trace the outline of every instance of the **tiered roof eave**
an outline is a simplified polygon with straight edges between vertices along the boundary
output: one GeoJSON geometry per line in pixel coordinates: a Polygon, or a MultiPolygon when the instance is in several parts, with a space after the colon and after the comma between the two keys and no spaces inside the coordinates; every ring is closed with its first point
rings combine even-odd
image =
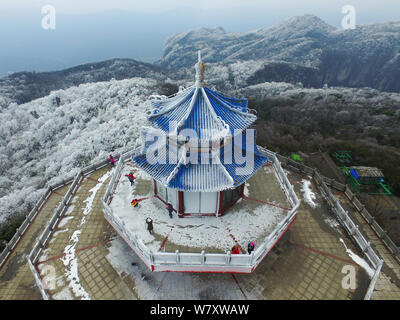
{"type": "Polygon", "coordinates": [[[258,152],[255,141],[248,145],[242,141],[245,130],[256,121],[257,117],[248,112],[246,99],[229,98],[216,91],[204,86],[204,72],[205,66],[199,53],[199,60],[196,66],[196,81],[194,85],[170,97],[153,102],[153,112],[148,118],[152,126],[143,132],[143,145],[141,154],[134,157],[133,161],[157,181],[166,187],[185,191],[214,192],[233,188],[243,183],[253,175],[268,161],[267,157],[258,152]],[[224,151],[235,148],[239,154],[249,154],[254,160],[254,166],[247,172],[236,174],[242,164],[236,161],[235,157],[226,158],[224,151]],[[150,148],[148,135],[153,133],[157,136],[157,141],[151,148],[156,153],[148,152],[150,148]],[[169,159],[162,163],[158,159],[169,159]],[[174,160],[169,160],[172,153],[174,160]],[[202,160],[197,162],[192,160],[202,160]]]}
{"type": "Polygon", "coordinates": [[[246,129],[254,123],[256,119],[255,115],[248,112],[247,107],[247,100],[243,99],[228,98],[206,87],[201,87],[191,86],[177,95],[160,101],[153,102],[153,112],[148,118],[154,127],[163,131],[170,136],[174,135],[177,136],[193,138],[196,136],[197,140],[204,141],[204,140],[215,141],[231,137],[246,129]]]}

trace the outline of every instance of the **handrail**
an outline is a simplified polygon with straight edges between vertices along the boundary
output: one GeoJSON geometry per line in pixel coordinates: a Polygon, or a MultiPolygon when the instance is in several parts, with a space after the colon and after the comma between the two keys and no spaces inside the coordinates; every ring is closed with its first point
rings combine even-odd
{"type": "MultiPolygon", "coordinates": [[[[27,257],[28,263],[33,274],[36,283],[42,295],[43,299],[49,299],[47,292],[41,280],[40,275],[36,269],[35,266],[40,256],[55,230],[55,227],[64,216],[64,214],[83,178],[93,172],[98,170],[109,164],[109,159],[103,159],[105,160],[98,161],[83,168],[74,176],[64,180],[60,183],[54,185],[50,185],[47,189],[45,196],[42,197],[34,208],[37,211],[32,211],[27,217],[29,224],[32,223],[32,212],[34,212],[34,216],[37,214],[44,203],[53,191],[71,182],[72,182],[63,198],[58,206],[55,210],[53,215],[50,219],[45,229],[42,233],[37,242],[27,257]]],[[[0,262],[4,262],[3,257],[3,252],[0,256],[0,262]]],[[[117,154],[113,157],[118,160],[121,156],[117,154]]],[[[9,249],[7,244],[6,250],[9,249]]],[[[4,258],[6,259],[9,254],[4,258]]]]}

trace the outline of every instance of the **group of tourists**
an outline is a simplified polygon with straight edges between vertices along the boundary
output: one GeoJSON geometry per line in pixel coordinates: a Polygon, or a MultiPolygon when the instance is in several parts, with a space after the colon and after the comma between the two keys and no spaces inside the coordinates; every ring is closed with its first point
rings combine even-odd
{"type": "MultiPolygon", "coordinates": [[[[240,254],[240,248],[239,244],[235,244],[232,248],[231,253],[234,254],[240,254]]],[[[248,251],[247,249],[248,254],[251,254],[252,250],[253,252],[255,247],[254,242],[250,242],[248,245],[248,251]]]]}

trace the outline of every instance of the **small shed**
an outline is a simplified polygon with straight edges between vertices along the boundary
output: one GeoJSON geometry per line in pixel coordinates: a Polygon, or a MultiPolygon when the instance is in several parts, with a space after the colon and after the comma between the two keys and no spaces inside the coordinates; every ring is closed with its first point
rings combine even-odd
{"type": "Polygon", "coordinates": [[[350,170],[351,175],[361,184],[374,184],[379,183],[384,181],[384,176],[383,172],[379,169],[375,167],[358,166],[356,167],[351,167],[350,170]]]}

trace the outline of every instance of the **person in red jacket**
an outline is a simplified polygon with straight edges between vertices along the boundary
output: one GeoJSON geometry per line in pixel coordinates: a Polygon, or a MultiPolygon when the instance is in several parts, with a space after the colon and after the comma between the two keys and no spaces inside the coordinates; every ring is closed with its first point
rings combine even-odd
{"type": "Polygon", "coordinates": [[[129,174],[125,175],[127,177],[131,184],[131,186],[133,186],[135,178],[135,177],[131,171],[129,174]]]}
{"type": "Polygon", "coordinates": [[[114,167],[115,161],[115,160],[111,154],[110,153],[109,160],[110,158],[110,163],[111,167],[114,167]]]}
{"type": "Polygon", "coordinates": [[[235,244],[232,249],[232,254],[240,254],[239,248],[238,244],[235,244]]]}

